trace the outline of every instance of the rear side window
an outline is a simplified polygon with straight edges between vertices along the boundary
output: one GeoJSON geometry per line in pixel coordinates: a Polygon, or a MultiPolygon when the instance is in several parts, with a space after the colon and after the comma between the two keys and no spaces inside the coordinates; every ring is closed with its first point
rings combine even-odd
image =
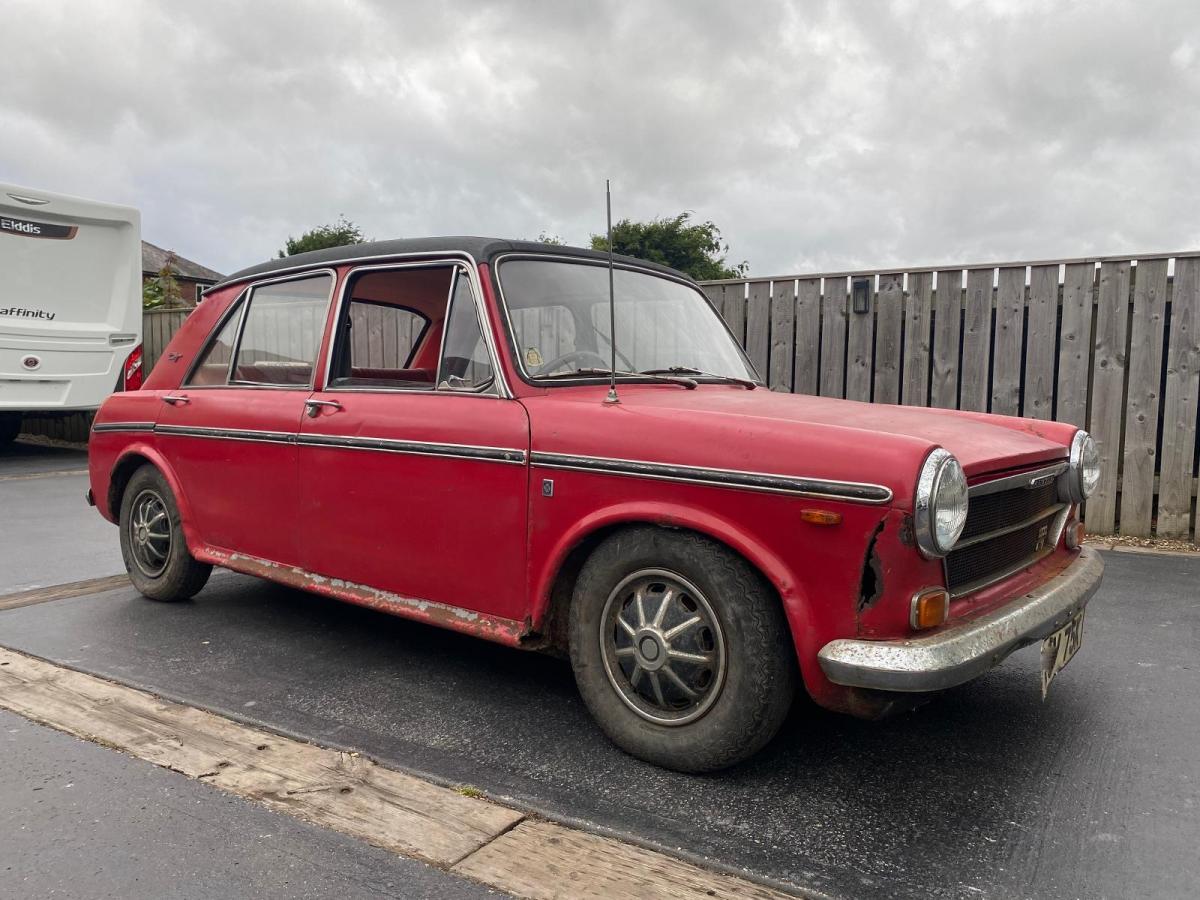
{"type": "Polygon", "coordinates": [[[243,303],[239,299],[234,310],[205,349],[186,383],[193,386],[224,385],[227,381],[234,345],[244,309],[243,303]]]}
{"type": "Polygon", "coordinates": [[[239,342],[230,383],[300,386],[310,386],[316,358],[322,339],[332,287],[332,275],[322,274],[313,277],[262,286],[252,291],[239,342]]]}

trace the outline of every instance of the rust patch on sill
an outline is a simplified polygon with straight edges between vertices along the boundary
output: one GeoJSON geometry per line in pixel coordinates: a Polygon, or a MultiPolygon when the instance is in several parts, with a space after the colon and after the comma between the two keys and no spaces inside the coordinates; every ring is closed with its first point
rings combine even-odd
{"type": "Polygon", "coordinates": [[[329,577],[254,557],[205,546],[194,555],[202,561],[313,593],[430,624],[466,633],[511,646],[521,646],[526,630],[524,623],[496,617],[432,601],[408,597],[341,579],[329,577]]]}
{"type": "Polygon", "coordinates": [[[860,613],[871,607],[883,596],[884,588],[883,571],[876,548],[877,541],[884,528],[886,520],[881,520],[874,530],[870,538],[865,555],[861,578],[857,610],[860,613]]]}

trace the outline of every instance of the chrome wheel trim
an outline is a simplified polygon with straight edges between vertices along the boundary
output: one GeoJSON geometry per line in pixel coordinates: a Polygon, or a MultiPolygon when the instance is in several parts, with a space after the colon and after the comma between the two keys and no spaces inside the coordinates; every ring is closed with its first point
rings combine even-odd
{"type": "Polygon", "coordinates": [[[727,655],[723,631],[716,613],[700,590],[679,574],[662,569],[641,569],[625,577],[608,596],[600,618],[600,650],[607,678],[621,700],[641,718],[659,725],[678,726],[693,722],[708,712],[723,690],[727,667],[727,655]]]}
{"type": "Polygon", "coordinates": [[[159,577],[165,570],[169,561],[174,537],[169,513],[162,497],[153,489],[143,489],[135,498],[130,508],[129,520],[126,525],[132,557],[139,570],[149,578],[159,577]]]}

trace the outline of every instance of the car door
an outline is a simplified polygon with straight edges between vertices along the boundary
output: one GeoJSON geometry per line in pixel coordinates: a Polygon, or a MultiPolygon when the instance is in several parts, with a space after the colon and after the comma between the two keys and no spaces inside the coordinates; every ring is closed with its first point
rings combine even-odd
{"type": "Polygon", "coordinates": [[[181,387],[165,394],[155,430],[162,452],[177,475],[191,511],[191,524],[198,538],[208,545],[291,566],[300,562],[296,535],[299,507],[296,437],[311,387],[335,279],[331,269],[263,282],[251,287],[222,319],[181,387]]]}
{"type": "Polygon", "coordinates": [[[304,568],[312,572],[399,595],[519,621],[525,613],[528,418],[522,405],[502,395],[468,268],[461,264],[372,267],[352,273],[344,286],[325,387],[313,394],[300,433],[304,568]],[[359,316],[356,304],[369,302],[378,307],[415,311],[424,322],[395,322],[374,310],[359,316]],[[382,316],[373,328],[370,316],[382,316]]]}

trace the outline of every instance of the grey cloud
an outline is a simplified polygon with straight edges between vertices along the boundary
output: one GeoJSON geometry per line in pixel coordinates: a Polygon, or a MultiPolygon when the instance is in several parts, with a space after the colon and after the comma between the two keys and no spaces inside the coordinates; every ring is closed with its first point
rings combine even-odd
{"type": "Polygon", "coordinates": [[[581,243],[602,226],[604,177],[614,180],[618,214],[641,218],[689,209],[716,221],[755,274],[1200,246],[1195,150],[1200,133],[1200,28],[1192,2],[1067,3],[993,2],[722,3],[709,1],[648,4],[514,3],[7,3],[2,12],[10,76],[0,86],[0,179],[131,203],[143,209],[145,237],[227,271],[272,255],[287,236],[345,213],[375,237],[464,232],[529,237],[544,230],[581,243]]]}

